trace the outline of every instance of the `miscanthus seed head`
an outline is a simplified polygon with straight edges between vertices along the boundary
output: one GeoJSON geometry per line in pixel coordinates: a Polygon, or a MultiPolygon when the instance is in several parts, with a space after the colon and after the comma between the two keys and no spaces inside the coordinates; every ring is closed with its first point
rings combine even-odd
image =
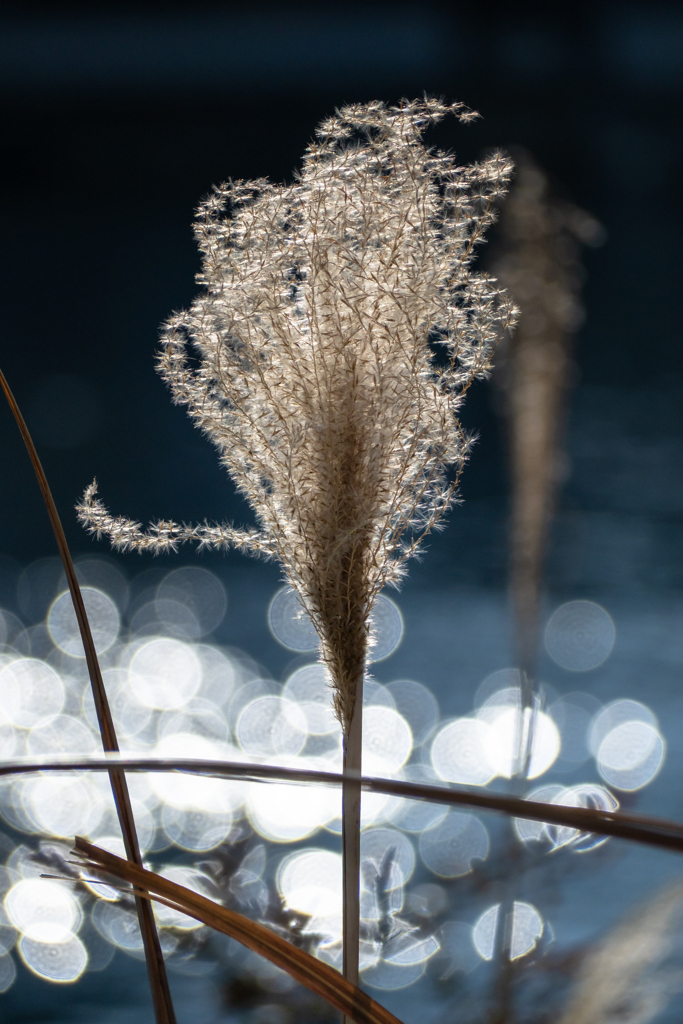
{"type": "Polygon", "coordinates": [[[368,616],[379,590],[402,579],[406,561],[455,500],[457,477],[471,446],[456,417],[464,392],[474,379],[487,373],[495,343],[514,318],[514,307],[494,281],[471,270],[472,259],[511,173],[510,161],[498,153],[473,166],[459,167],[451,154],[424,147],[423,130],[450,113],[465,122],[475,115],[462,106],[427,98],[390,107],[379,102],[345,107],[321,124],[293,185],[277,185],[266,180],[229,182],[217,188],[199,209],[194,228],[203,258],[202,293],[188,310],[172,317],[164,328],[158,366],[174,397],[217,447],[222,464],[254,510],[258,528],[244,531],[229,524],[188,526],[162,520],[146,530],[127,518],[110,516],[91,485],[78,509],[80,519],[92,533],[107,535],[117,549],[164,551],[190,540],[211,548],[232,547],[278,560],[306,608],[321,639],[321,652],[333,680],[335,707],[343,727],[348,727],[370,642],[368,616]]]}

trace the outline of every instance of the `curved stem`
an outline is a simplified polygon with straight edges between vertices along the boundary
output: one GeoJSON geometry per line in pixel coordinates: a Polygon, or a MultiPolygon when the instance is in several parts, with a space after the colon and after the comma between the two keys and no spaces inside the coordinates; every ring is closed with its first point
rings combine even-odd
{"type": "MultiPolygon", "coordinates": [[[[362,791],[395,796],[458,807],[466,807],[573,829],[580,832],[618,838],[683,853],[683,823],[644,815],[606,811],[585,807],[572,807],[522,799],[513,796],[484,792],[477,787],[455,789],[444,786],[419,784],[399,780],[356,776],[362,791]]],[[[343,786],[344,776],[338,773],[276,766],[194,759],[130,757],[101,759],[87,755],[82,757],[36,758],[0,763],[0,777],[48,771],[112,771],[112,763],[126,772],[142,772],[195,774],[211,778],[282,784],[319,784],[329,786],[343,786]]]]}
{"type": "MultiPolygon", "coordinates": [[[[83,645],[104,752],[119,752],[119,746],[96,651],[80,588],[64,531],[47,479],[29,431],[4,374],[0,371],[0,384],[19,429],[29,454],[55,537],[70,591],[83,645]]],[[[164,962],[153,912],[149,901],[136,896],[135,900],[145,953],[146,963],[157,1024],[175,1024],[175,1016],[164,962]]],[[[141,867],[142,859],[125,774],[121,768],[109,768],[109,776],[127,859],[141,867]]]]}

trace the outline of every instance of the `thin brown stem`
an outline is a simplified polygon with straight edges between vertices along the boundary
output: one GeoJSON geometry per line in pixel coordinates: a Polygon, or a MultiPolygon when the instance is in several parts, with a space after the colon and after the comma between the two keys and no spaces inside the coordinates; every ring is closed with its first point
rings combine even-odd
{"type": "MultiPolygon", "coordinates": [[[[0,369],[0,384],[25,443],[49,517],[69,587],[83,645],[104,752],[118,752],[119,748],[114,725],[82,594],[59,515],[44,471],[26,423],[4,375],[0,369]]],[[[136,907],[144,946],[147,968],[157,1024],[175,1024],[175,1016],[161,948],[152,909],[148,901],[136,896],[136,907]]],[[[109,768],[109,776],[127,858],[134,864],[142,866],[142,859],[125,774],[121,768],[109,768]]]]}
{"type": "MultiPolygon", "coordinates": [[[[462,789],[420,784],[397,780],[357,776],[362,791],[390,795],[460,807],[468,807],[518,818],[576,829],[581,832],[618,838],[683,853],[683,823],[649,816],[543,803],[506,795],[488,793],[476,788],[462,789]]],[[[115,764],[123,771],[196,774],[206,777],[268,783],[343,786],[344,776],[336,773],[262,765],[193,759],[129,758],[116,758],[115,764]]],[[[85,756],[80,758],[37,758],[20,762],[5,762],[0,765],[0,777],[37,772],[78,770],[112,772],[112,759],[101,759],[85,756]]]]}
{"type": "MultiPolygon", "coordinates": [[[[342,822],[343,888],[343,977],[352,984],[357,985],[359,976],[360,913],[360,818],[361,794],[363,677],[357,683],[354,709],[343,745],[342,822]]],[[[344,1016],[344,1024],[350,1024],[350,1019],[344,1016]]]]}

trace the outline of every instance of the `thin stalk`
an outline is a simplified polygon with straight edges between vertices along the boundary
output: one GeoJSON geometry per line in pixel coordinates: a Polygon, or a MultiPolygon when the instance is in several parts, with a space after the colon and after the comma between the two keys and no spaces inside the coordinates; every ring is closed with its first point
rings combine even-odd
{"type": "MultiPolygon", "coordinates": [[[[458,807],[469,807],[488,812],[503,813],[507,816],[575,829],[581,832],[623,839],[683,854],[683,823],[649,816],[551,804],[521,799],[513,796],[486,793],[474,788],[467,790],[370,777],[359,777],[361,791],[395,796],[458,807]]],[[[268,783],[337,786],[343,786],[344,776],[336,773],[241,763],[226,763],[196,759],[97,758],[85,756],[80,758],[38,759],[0,763],[0,777],[38,772],[78,770],[111,772],[113,761],[121,771],[165,773],[175,772],[206,777],[268,783]]]]}
{"type": "MultiPolygon", "coordinates": [[[[4,374],[0,371],[0,384],[25,443],[49,517],[69,587],[83,645],[101,737],[104,752],[119,752],[119,746],[82,595],[60,518],[32,438],[4,374]]],[[[176,1019],[153,911],[148,900],[136,896],[136,906],[144,947],[149,981],[157,1024],[175,1024],[176,1019]]],[[[134,864],[142,866],[142,859],[125,774],[121,768],[109,768],[109,776],[127,858],[134,864]]]]}
{"type": "MultiPolygon", "coordinates": [[[[343,743],[342,827],[343,901],[342,943],[343,955],[343,976],[351,984],[358,985],[359,972],[360,918],[360,818],[361,796],[363,684],[362,676],[357,685],[354,709],[343,743]]],[[[350,1019],[344,1015],[344,1024],[350,1024],[350,1019]]]]}

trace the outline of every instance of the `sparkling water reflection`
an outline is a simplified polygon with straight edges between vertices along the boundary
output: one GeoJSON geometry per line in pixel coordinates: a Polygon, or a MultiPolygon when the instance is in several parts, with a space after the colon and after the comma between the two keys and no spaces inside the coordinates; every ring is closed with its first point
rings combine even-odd
{"type": "MultiPolygon", "coordinates": [[[[338,772],[341,768],[341,729],[332,709],[329,674],[319,662],[291,662],[282,684],[244,654],[210,641],[226,611],[225,590],[214,575],[199,569],[144,574],[144,585],[131,587],[130,618],[123,617],[129,589],[118,569],[111,577],[112,593],[107,593],[105,568],[94,566],[86,582],[103,610],[98,645],[122,751],[159,757],[258,762],[338,772]]],[[[397,678],[385,684],[368,674],[364,685],[363,750],[365,774],[439,785],[485,786],[519,772],[517,752],[530,742],[529,779],[578,768],[601,779],[564,785],[551,775],[529,792],[529,799],[568,806],[617,808],[615,791],[634,792],[654,779],[664,763],[666,745],[656,717],[646,705],[626,698],[603,705],[587,693],[556,694],[544,684],[533,712],[520,713],[520,672],[508,666],[489,673],[477,690],[471,712],[443,720],[432,692],[416,679],[397,678]]],[[[293,916],[315,955],[341,967],[340,791],[320,786],[244,783],[172,772],[128,775],[141,851],[168,877],[261,920],[284,928],[278,907],[293,916]]],[[[444,977],[471,972],[494,948],[499,904],[481,913],[480,895],[507,867],[498,832],[475,815],[435,804],[367,792],[361,804],[362,983],[379,992],[401,991],[425,976],[432,961],[444,977]],[[478,894],[469,919],[460,901],[463,893],[478,894]]],[[[133,904],[105,881],[78,888],[39,878],[46,865],[33,855],[44,837],[63,837],[64,853],[49,852],[48,863],[65,855],[74,832],[120,854],[124,851],[106,775],[49,773],[0,779],[0,814],[35,847],[17,846],[0,872],[4,911],[0,918],[0,992],[13,984],[16,955],[34,974],[62,984],[107,964],[114,948],[141,960],[144,956],[133,904]]],[[[0,748],[3,757],[96,753],[99,748],[97,721],[73,619],[50,562],[51,601],[45,622],[25,628],[7,612],[0,619],[0,748]]],[[[612,617],[594,602],[569,602],[551,618],[546,636],[549,650],[563,671],[588,671],[605,652],[612,617]]],[[[163,906],[155,910],[168,966],[200,973],[219,961],[197,921],[163,906]]],[[[519,819],[513,825],[526,855],[549,865],[602,846],[605,837],[519,819]]],[[[315,650],[319,644],[308,620],[282,589],[269,606],[270,629],[293,650],[315,650]]],[[[550,927],[533,905],[515,902],[511,955],[518,960],[534,949],[550,927]]],[[[380,594],[373,626],[377,642],[371,657],[389,657],[403,635],[403,619],[395,604],[380,594]]]]}

